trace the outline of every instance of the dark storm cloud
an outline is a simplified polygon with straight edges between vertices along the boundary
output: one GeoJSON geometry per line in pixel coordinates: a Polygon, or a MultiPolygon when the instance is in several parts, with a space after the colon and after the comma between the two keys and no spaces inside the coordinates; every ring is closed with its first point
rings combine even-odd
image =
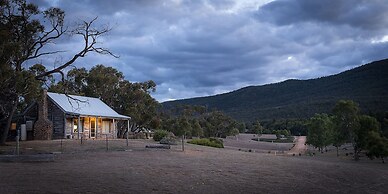
{"type": "MultiPolygon", "coordinates": [[[[101,40],[101,45],[120,55],[120,59],[92,54],[78,61],[75,65],[89,68],[97,64],[112,66],[123,72],[128,80],[136,81],[154,80],[157,84],[157,92],[152,95],[160,101],[216,94],[233,90],[246,86],[270,83],[292,78],[305,79],[329,75],[375,60],[387,58],[388,36],[387,6],[384,1],[352,1],[348,0],[328,1],[297,0],[289,1],[251,0],[242,1],[236,0],[173,0],[159,1],[147,0],[129,1],[113,0],[109,1],[101,0],[55,1],[39,0],[35,2],[44,8],[55,6],[65,10],[68,25],[73,26],[77,20],[90,20],[98,15],[98,25],[108,24],[114,29],[101,40]]],[[[55,45],[66,50],[69,54],[42,59],[49,64],[55,64],[55,61],[64,61],[82,46],[80,39],[68,38],[55,45]]]]}
{"type": "Polygon", "coordinates": [[[278,0],[280,1],[275,1],[262,6],[258,14],[258,17],[275,23],[279,25],[286,25],[301,22],[320,22],[344,25],[348,25],[359,28],[366,29],[375,29],[386,28],[388,21],[388,14],[387,10],[388,6],[387,2],[382,0],[346,0],[324,1],[298,0],[278,0]]]}

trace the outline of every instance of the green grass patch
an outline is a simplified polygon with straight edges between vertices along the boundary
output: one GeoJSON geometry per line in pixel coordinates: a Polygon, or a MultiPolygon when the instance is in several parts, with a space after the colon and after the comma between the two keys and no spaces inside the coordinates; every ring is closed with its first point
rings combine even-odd
{"type": "Polygon", "coordinates": [[[190,141],[188,141],[188,143],[193,144],[206,146],[218,148],[224,148],[222,140],[221,140],[214,138],[203,138],[199,139],[194,139],[190,141]]]}

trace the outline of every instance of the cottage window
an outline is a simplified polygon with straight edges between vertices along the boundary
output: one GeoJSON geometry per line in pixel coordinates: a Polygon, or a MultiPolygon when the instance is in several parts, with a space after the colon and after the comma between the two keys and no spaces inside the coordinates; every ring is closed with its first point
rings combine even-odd
{"type": "Polygon", "coordinates": [[[83,132],[83,118],[80,119],[80,123],[78,126],[78,118],[75,118],[73,119],[74,121],[73,133],[78,133],[78,129],[80,129],[80,132],[83,132]]]}
{"type": "Polygon", "coordinates": [[[11,126],[11,130],[16,130],[17,126],[17,124],[16,123],[12,123],[11,126]]]}
{"type": "Polygon", "coordinates": [[[106,134],[110,133],[110,121],[108,120],[103,120],[102,123],[102,133],[106,134]]]}

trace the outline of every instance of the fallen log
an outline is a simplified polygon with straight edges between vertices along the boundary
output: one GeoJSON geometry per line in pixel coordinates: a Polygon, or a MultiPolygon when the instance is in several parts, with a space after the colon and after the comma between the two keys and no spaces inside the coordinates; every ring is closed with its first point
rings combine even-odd
{"type": "Polygon", "coordinates": [[[149,148],[165,149],[170,149],[170,145],[147,145],[144,147],[149,148]]]}

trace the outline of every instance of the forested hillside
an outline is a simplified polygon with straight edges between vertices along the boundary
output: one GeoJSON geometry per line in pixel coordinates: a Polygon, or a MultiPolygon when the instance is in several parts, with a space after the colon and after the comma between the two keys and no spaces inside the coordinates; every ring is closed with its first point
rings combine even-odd
{"type": "Polygon", "coordinates": [[[163,103],[164,109],[169,109],[178,105],[200,105],[208,107],[208,109],[218,109],[238,120],[245,121],[276,119],[283,119],[306,118],[310,117],[316,113],[329,113],[339,99],[349,99],[359,103],[362,112],[367,113],[371,113],[384,112],[388,111],[388,59],[367,64],[335,75],[315,79],[305,80],[287,80],[283,82],[259,86],[250,86],[228,93],[212,96],[172,101],[163,103]]]}

